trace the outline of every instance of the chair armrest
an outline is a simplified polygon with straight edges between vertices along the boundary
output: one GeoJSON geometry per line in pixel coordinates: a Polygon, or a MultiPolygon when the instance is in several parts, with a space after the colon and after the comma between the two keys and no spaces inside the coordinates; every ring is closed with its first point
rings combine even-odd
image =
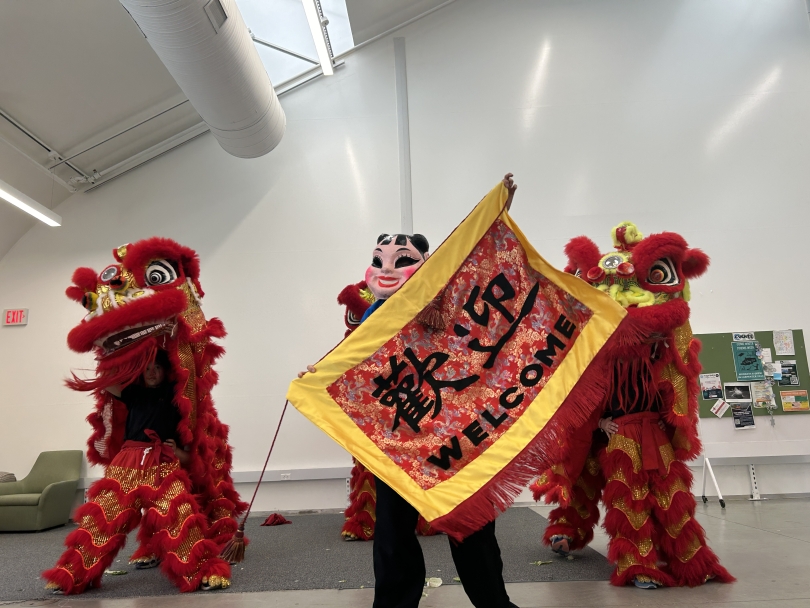
{"type": "Polygon", "coordinates": [[[72,505],[78,485],[78,480],[65,480],[67,481],[56,482],[49,485],[42,492],[39,504],[41,507],[51,502],[55,502],[60,503],[64,501],[72,505]]]}
{"type": "Polygon", "coordinates": [[[24,489],[22,483],[22,479],[14,482],[10,482],[0,483],[0,496],[7,495],[20,494],[27,493],[24,489]]]}

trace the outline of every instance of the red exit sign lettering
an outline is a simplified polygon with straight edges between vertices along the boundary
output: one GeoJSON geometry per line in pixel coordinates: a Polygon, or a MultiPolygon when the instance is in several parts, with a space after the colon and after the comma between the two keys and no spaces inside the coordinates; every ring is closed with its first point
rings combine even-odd
{"type": "Polygon", "coordinates": [[[3,325],[27,325],[28,321],[28,311],[27,307],[22,309],[5,309],[3,312],[3,325]]]}

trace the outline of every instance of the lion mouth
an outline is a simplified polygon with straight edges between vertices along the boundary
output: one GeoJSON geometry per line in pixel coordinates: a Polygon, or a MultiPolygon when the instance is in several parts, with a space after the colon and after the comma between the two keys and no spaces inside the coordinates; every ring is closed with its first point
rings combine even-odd
{"type": "Polygon", "coordinates": [[[143,339],[152,336],[169,333],[170,335],[174,335],[176,328],[176,323],[171,321],[161,321],[153,323],[143,324],[135,326],[129,327],[108,336],[97,344],[103,348],[106,355],[117,351],[143,339]]]}

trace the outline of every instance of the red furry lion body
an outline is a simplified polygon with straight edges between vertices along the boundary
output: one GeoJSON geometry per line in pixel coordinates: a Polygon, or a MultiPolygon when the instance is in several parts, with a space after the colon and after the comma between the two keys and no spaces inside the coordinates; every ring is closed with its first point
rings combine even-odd
{"type": "Polygon", "coordinates": [[[199,283],[199,259],[194,251],[168,239],[155,237],[117,248],[112,252],[116,260],[99,273],[89,268],[79,268],[73,274],[74,285],[65,291],[69,297],[82,303],[89,313],[68,335],[68,344],[75,352],[95,352],[97,362],[95,378],[87,380],[75,376],[66,383],[74,390],[93,391],[96,409],[87,417],[94,431],[88,441],[87,457],[90,463],[107,466],[120,450],[123,443],[127,410],[123,403],[103,389],[107,386],[128,384],[136,380],[159,348],[167,352],[171,366],[168,374],[175,387],[174,402],[182,416],[177,430],[180,440],[192,456],[186,469],[201,511],[209,522],[208,537],[221,546],[231,538],[237,527],[236,517],[248,506],[239,499],[230,474],[232,457],[228,439],[228,427],[220,421],[211,397],[211,390],[219,378],[212,365],[225,351],[212,340],[226,335],[223,324],[216,318],[206,320],[200,307],[203,292],[199,283]]]}

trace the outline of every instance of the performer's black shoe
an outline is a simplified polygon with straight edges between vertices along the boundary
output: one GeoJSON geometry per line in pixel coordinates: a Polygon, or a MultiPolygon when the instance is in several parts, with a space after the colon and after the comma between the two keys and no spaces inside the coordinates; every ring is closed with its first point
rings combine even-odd
{"type": "Polygon", "coordinates": [[[151,569],[156,567],[160,565],[160,560],[156,556],[152,556],[136,560],[134,563],[136,569],[139,570],[151,569]]]}

